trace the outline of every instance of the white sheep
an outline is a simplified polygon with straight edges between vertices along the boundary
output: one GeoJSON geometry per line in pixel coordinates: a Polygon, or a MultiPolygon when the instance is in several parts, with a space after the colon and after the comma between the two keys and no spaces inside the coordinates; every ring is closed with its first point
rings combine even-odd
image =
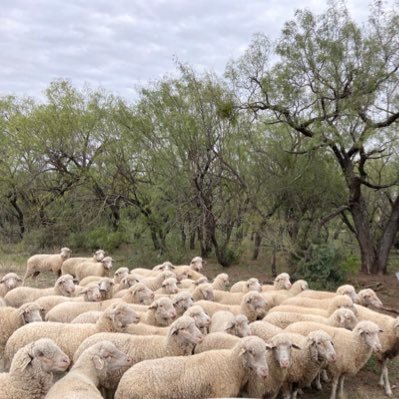
{"type": "Polygon", "coordinates": [[[373,290],[369,288],[368,289],[364,289],[359,291],[357,295],[357,298],[356,303],[363,306],[368,307],[374,307],[378,309],[383,307],[383,303],[382,302],[378,297],[374,290],[373,290]]]}
{"type": "Polygon", "coordinates": [[[87,337],[99,332],[115,332],[122,331],[129,324],[137,321],[137,313],[125,304],[118,304],[106,310],[95,324],[69,324],[53,322],[32,323],[22,326],[11,335],[7,342],[4,354],[5,359],[10,361],[15,353],[22,347],[28,343],[40,338],[47,337],[52,338],[71,359],[79,346],[87,337]]]}
{"type": "Polygon", "coordinates": [[[61,269],[62,274],[69,274],[75,277],[76,277],[76,268],[78,264],[88,261],[97,262],[101,262],[101,261],[105,256],[105,251],[101,249],[99,249],[94,253],[92,257],[70,257],[63,262],[61,269]]]}
{"type": "Polygon", "coordinates": [[[194,290],[192,293],[192,298],[193,296],[194,301],[204,300],[213,301],[214,299],[214,291],[211,284],[207,283],[203,283],[205,284],[198,285],[194,290]]]}
{"type": "Polygon", "coordinates": [[[249,327],[252,335],[255,335],[261,338],[266,341],[268,341],[274,336],[278,334],[283,332],[283,329],[268,322],[263,320],[260,320],[250,323],[249,327]]]}
{"type": "Polygon", "coordinates": [[[0,297],[4,297],[9,291],[17,287],[21,286],[22,282],[22,279],[15,273],[11,272],[6,274],[1,278],[0,283],[0,297]]]}
{"type": "MultiPolygon", "coordinates": [[[[73,324],[77,324],[96,323],[103,313],[103,311],[89,311],[81,314],[74,318],[71,322],[73,324]]],[[[137,314],[137,321],[139,321],[139,317],[137,314]]]]}
{"type": "Polygon", "coordinates": [[[71,254],[71,250],[66,247],[62,247],[59,254],[40,254],[34,255],[29,258],[27,262],[27,269],[25,275],[23,279],[23,284],[25,283],[26,279],[30,277],[35,278],[42,272],[51,271],[57,275],[58,278],[61,274],[61,268],[64,261],[69,258],[71,254]]]}
{"type": "MultiPolygon", "coordinates": [[[[192,353],[195,345],[199,343],[202,339],[202,335],[192,318],[183,315],[170,326],[167,336],[143,336],[120,333],[99,333],[89,337],[83,342],[75,353],[74,359],[75,363],[84,350],[98,342],[108,340],[114,343],[118,349],[127,354],[133,359],[133,365],[146,359],[153,359],[168,356],[186,356],[192,353]]],[[[125,369],[121,368],[121,370],[115,371],[103,385],[104,388],[111,390],[116,388],[125,369]]]]}
{"type": "Polygon", "coordinates": [[[43,399],[53,383],[53,372],[64,372],[69,366],[70,360],[51,339],[44,338],[28,344],[19,350],[14,356],[9,373],[0,373],[0,399],[43,399]]]}
{"type": "Polygon", "coordinates": [[[162,282],[161,286],[162,287],[155,291],[155,297],[165,295],[173,295],[177,293],[178,291],[177,282],[176,278],[172,277],[169,277],[162,282]]]}
{"type": "Polygon", "coordinates": [[[186,357],[172,357],[161,359],[143,361],[130,368],[123,376],[116,392],[115,399],[150,399],[162,397],[164,399],[191,399],[232,397],[236,397],[241,389],[246,383],[251,369],[255,370],[261,379],[268,375],[268,367],[265,359],[266,345],[262,340],[256,337],[245,337],[240,340],[234,348],[210,351],[186,357]]]}
{"type": "Polygon", "coordinates": [[[251,278],[245,281],[239,281],[232,285],[230,289],[231,294],[232,293],[245,293],[251,291],[256,291],[261,292],[262,288],[261,284],[257,278],[251,278]]]}
{"type": "Polygon", "coordinates": [[[113,267],[113,261],[112,257],[108,256],[103,258],[100,262],[86,261],[78,264],[75,269],[76,276],[79,281],[88,276],[92,276],[109,277],[111,268],[113,267]]]}
{"type": "Polygon", "coordinates": [[[245,391],[250,397],[262,398],[265,397],[276,397],[286,378],[291,363],[292,349],[300,349],[291,339],[291,335],[283,332],[274,336],[267,342],[268,348],[266,355],[266,359],[269,369],[269,376],[266,378],[261,378],[254,371],[250,372],[249,379],[245,391]]]}
{"type": "Polygon", "coordinates": [[[240,338],[234,335],[228,334],[224,332],[213,332],[205,335],[203,340],[195,346],[194,353],[196,354],[201,353],[207,351],[218,349],[232,349],[240,340],[240,338]]]}
{"type": "Polygon", "coordinates": [[[189,308],[193,305],[194,301],[193,297],[191,293],[186,291],[181,291],[173,297],[172,298],[173,305],[176,311],[178,317],[184,314],[187,310],[189,308]]]}
{"type": "Polygon", "coordinates": [[[171,324],[176,318],[177,314],[171,299],[167,297],[162,297],[157,299],[148,307],[147,311],[143,312],[139,312],[141,322],[155,326],[167,326],[171,324]]]}
{"type": "MultiPolygon", "coordinates": [[[[187,279],[183,279],[179,281],[178,282],[178,286],[180,289],[184,289],[188,290],[192,292],[195,288],[201,284],[209,283],[208,278],[204,277],[197,280],[187,279]]],[[[213,284],[212,282],[212,286],[213,288],[213,284]]]]}
{"type": "Polygon", "coordinates": [[[349,309],[345,308],[341,308],[333,312],[330,317],[325,317],[317,315],[300,313],[288,312],[274,312],[267,314],[263,320],[273,324],[279,327],[284,329],[290,324],[301,321],[311,321],[315,322],[329,325],[335,327],[340,327],[352,330],[358,322],[358,320],[354,313],[349,309]]]}
{"type": "MultiPolygon", "coordinates": [[[[216,290],[225,290],[226,288],[229,284],[229,277],[227,273],[221,273],[216,276],[211,284],[213,289],[216,290]]],[[[198,280],[196,281],[200,281],[202,280],[198,280]]]]}
{"type": "Polygon", "coordinates": [[[119,284],[123,278],[129,274],[129,269],[126,267],[119,267],[114,273],[114,282],[115,284],[119,284]]]}
{"type": "Polygon", "coordinates": [[[338,294],[339,295],[347,295],[351,298],[353,302],[357,302],[357,296],[355,288],[352,285],[346,284],[337,288],[336,292],[323,291],[313,290],[308,290],[297,295],[300,297],[316,299],[325,299],[332,298],[338,294]]]}
{"type": "Polygon", "coordinates": [[[177,278],[173,271],[165,270],[167,271],[163,271],[156,276],[154,277],[149,277],[143,278],[143,279],[139,281],[153,291],[155,291],[160,288],[161,288],[163,281],[171,277],[177,278]]]}
{"type": "Polygon", "coordinates": [[[243,337],[252,334],[248,325],[248,319],[244,314],[235,315],[230,312],[226,311],[218,311],[212,315],[211,323],[210,328],[210,333],[215,332],[224,332],[228,334],[234,335],[238,337],[243,337]]]}
{"type": "Polygon", "coordinates": [[[6,303],[10,306],[16,307],[20,307],[23,303],[32,302],[39,298],[43,296],[56,295],[60,295],[68,297],[73,296],[75,292],[75,286],[73,278],[71,275],[63,275],[59,277],[55,283],[54,287],[42,289],[38,288],[28,287],[18,287],[8,292],[5,297],[6,303]]]}
{"type": "Polygon", "coordinates": [[[175,267],[171,262],[167,261],[166,261],[161,264],[155,266],[151,269],[145,268],[135,268],[130,271],[130,273],[135,274],[137,274],[146,277],[153,277],[158,276],[160,272],[168,270],[173,271],[175,267]]]}
{"type": "Polygon", "coordinates": [[[291,286],[290,277],[288,273],[280,273],[275,279],[273,285],[262,285],[262,291],[285,290],[289,290],[291,286]]]}
{"type": "Polygon", "coordinates": [[[332,379],[332,386],[331,399],[336,399],[338,383],[340,387],[340,394],[341,398],[343,394],[344,378],[348,375],[355,375],[364,365],[368,360],[373,352],[377,352],[381,351],[381,345],[378,334],[383,331],[374,323],[370,321],[360,321],[352,331],[345,329],[333,327],[322,324],[310,322],[300,322],[289,325],[284,331],[307,335],[311,332],[317,330],[323,330],[333,337],[337,358],[335,362],[331,362],[327,364],[326,368],[329,375],[332,379]]]}
{"type": "Polygon", "coordinates": [[[222,310],[231,312],[236,315],[239,314],[243,314],[247,317],[250,322],[261,319],[265,316],[268,309],[268,305],[266,301],[259,292],[251,291],[244,295],[240,305],[225,305],[214,302],[202,300],[197,302],[196,304],[202,306],[205,311],[211,316],[218,311],[222,310]]]}
{"type": "Polygon", "coordinates": [[[22,305],[18,310],[12,307],[0,307],[0,318],[1,322],[0,335],[0,370],[4,370],[5,366],[3,358],[4,358],[4,350],[8,339],[17,329],[26,324],[39,321],[42,321],[41,310],[39,306],[33,303],[27,303],[22,305]]]}
{"type": "Polygon", "coordinates": [[[68,374],[54,384],[46,396],[46,399],[102,399],[103,397],[98,389],[101,384],[108,379],[111,372],[121,368],[126,368],[132,366],[132,359],[128,356],[116,348],[116,347],[111,341],[102,341],[90,347],[84,351],[71,369],[68,374]]]}

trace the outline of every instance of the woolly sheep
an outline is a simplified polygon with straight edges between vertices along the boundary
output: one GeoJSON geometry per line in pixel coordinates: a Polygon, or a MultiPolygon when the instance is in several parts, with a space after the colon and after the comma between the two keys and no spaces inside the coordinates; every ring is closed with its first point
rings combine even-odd
{"type": "MultiPolygon", "coordinates": [[[[71,322],[73,324],[77,324],[96,323],[103,313],[102,311],[89,311],[84,313],[83,313],[74,318],[71,322]]],[[[139,316],[137,316],[138,321],[139,320],[139,316]]]]}
{"type": "Polygon", "coordinates": [[[101,249],[100,249],[95,252],[91,258],[89,257],[71,257],[65,260],[61,266],[61,270],[62,274],[69,274],[75,277],[76,277],[76,268],[78,264],[89,261],[94,262],[101,262],[102,260],[105,256],[105,251],[101,249]]]}
{"type": "Polygon", "coordinates": [[[79,280],[79,287],[83,287],[93,283],[98,283],[99,280],[100,282],[101,276],[86,276],[88,277],[84,277],[80,282],[79,280]]]}
{"type": "Polygon", "coordinates": [[[189,308],[193,305],[194,301],[194,300],[191,293],[186,291],[181,291],[173,297],[172,298],[172,302],[177,314],[177,316],[180,316],[186,312],[188,308],[189,308]]]}
{"type": "Polygon", "coordinates": [[[140,282],[146,286],[153,291],[155,291],[160,288],[161,288],[163,281],[171,277],[176,277],[174,273],[168,270],[161,272],[158,276],[154,277],[149,277],[143,278],[140,282]]]}
{"type": "Polygon", "coordinates": [[[357,300],[356,302],[360,305],[367,307],[383,308],[383,304],[381,301],[378,297],[374,290],[370,289],[363,289],[358,292],[357,296],[357,300]]]}
{"type": "Polygon", "coordinates": [[[235,315],[230,312],[226,311],[219,311],[214,313],[211,320],[210,333],[215,332],[224,332],[228,334],[234,335],[238,337],[243,337],[252,334],[248,325],[248,318],[244,315],[235,315]]]}
{"type": "Polygon", "coordinates": [[[240,305],[225,305],[214,302],[202,300],[197,302],[196,304],[202,306],[205,311],[211,316],[218,311],[222,310],[229,311],[236,315],[239,314],[243,314],[247,317],[250,322],[263,318],[266,314],[268,307],[267,303],[260,293],[252,291],[244,295],[240,305]]]}
{"type": "Polygon", "coordinates": [[[99,280],[98,285],[101,294],[102,300],[112,299],[113,291],[114,282],[111,278],[107,277],[104,277],[99,280]]]}
{"type": "Polygon", "coordinates": [[[227,291],[215,290],[213,291],[214,299],[212,299],[216,302],[223,304],[231,305],[235,305],[240,304],[242,299],[245,294],[246,293],[240,292],[232,292],[234,293],[227,291]]]}
{"type": "Polygon", "coordinates": [[[32,302],[39,298],[43,296],[56,295],[60,295],[68,297],[73,296],[75,292],[75,286],[72,275],[63,275],[57,279],[53,288],[48,288],[44,289],[29,287],[18,287],[8,292],[5,298],[6,302],[9,306],[18,307],[22,305],[23,303],[32,302]]]}
{"type": "Polygon", "coordinates": [[[51,271],[57,275],[58,278],[61,274],[61,268],[64,261],[69,258],[71,254],[71,250],[66,247],[62,247],[59,254],[40,254],[34,255],[29,258],[27,262],[27,267],[25,275],[23,279],[23,284],[25,283],[26,279],[30,277],[35,278],[42,272],[51,271]]]}
{"type": "Polygon", "coordinates": [[[326,368],[329,375],[332,379],[332,386],[331,399],[336,399],[338,383],[340,387],[340,394],[341,398],[343,394],[344,378],[348,375],[355,375],[364,365],[370,357],[372,353],[381,351],[381,344],[378,335],[382,330],[374,323],[370,321],[360,321],[352,331],[311,322],[300,322],[292,324],[287,327],[285,331],[298,333],[306,335],[315,330],[323,330],[333,337],[337,356],[336,362],[329,362],[326,368]]]}
{"type": "Polygon", "coordinates": [[[380,340],[382,348],[380,353],[375,354],[381,365],[381,372],[379,382],[380,386],[384,387],[385,392],[388,396],[392,396],[392,391],[389,380],[388,365],[389,361],[399,355],[399,317],[395,318],[374,311],[365,307],[359,305],[355,305],[358,312],[358,316],[359,320],[370,320],[377,324],[383,331],[380,335],[380,340]]]}
{"type": "Polygon", "coordinates": [[[199,256],[195,256],[191,261],[189,265],[186,265],[174,266],[174,270],[177,275],[178,275],[183,271],[188,271],[188,276],[186,277],[196,280],[198,279],[200,274],[202,276],[200,272],[202,271],[204,266],[206,262],[199,256]]]}
{"type": "Polygon", "coordinates": [[[321,371],[328,363],[336,361],[336,354],[331,336],[322,330],[315,330],[304,336],[294,333],[284,333],[289,335],[291,342],[301,349],[292,352],[291,360],[291,364],[285,379],[282,390],[284,399],[297,399],[298,390],[311,385],[312,381],[316,378],[321,371]]]}
{"type": "Polygon", "coordinates": [[[251,291],[256,291],[261,292],[262,288],[261,284],[257,278],[251,278],[245,281],[239,281],[232,285],[231,289],[230,287],[230,292],[233,293],[245,293],[251,291]]]}
{"type": "Polygon", "coordinates": [[[123,278],[129,274],[129,269],[126,267],[119,267],[114,273],[114,282],[115,284],[119,284],[123,278]]]}
{"type": "Polygon", "coordinates": [[[167,326],[171,324],[177,315],[171,299],[167,297],[163,297],[157,299],[150,305],[145,313],[139,313],[141,322],[155,326],[167,326]]]}
{"type": "Polygon", "coordinates": [[[109,378],[110,373],[120,368],[130,367],[132,364],[132,359],[128,356],[116,348],[116,347],[111,341],[102,341],[90,347],[83,352],[68,374],[54,384],[46,396],[46,399],[102,399],[103,397],[97,387],[109,378]]]}
{"type": "Polygon", "coordinates": [[[347,295],[351,298],[353,302],[357,302],[357,296],[355,288],[352,285],[346,284],[337,288],[336,292],[323,291],[313,290],[308,290],[305,292],[298,294],[299,297],[302,297],[316,299],[325,299],[332,298],[338,294],[339,295],[347,295]]]}
{"type": "MultiPolygon", "coordinates": [[[[344,295],[340,296],[340,295],[331,299],[329,305],[324,307],[324,309],[318,308],[311,308],[302,306],[288,305],[283,304],[272,308],[268,311],[271,313],[278,311],[301,313],[311,314],[323,316],[328,317],[336,310],[342,308],[347,308],[351,310],[356,314],[357,311],[352,301],[348,296],[344,295]]],[[[307,298],[303,298],[304,301],[307,298]]]]}
{"type": "Polygon", "coordinates": [[[278,334],[283,332],[283,329],[263,320],[259,320],[251,323],[250,323],[249,327],[252,335],[255,335],[261,338],[266,341],[268,341],[274,336],[278,334]]]}
{"type": "MultiPolygon", "coordinates": [[[[76,352],[74,357],[75,363],[86,348],[96,343],[104,340],[108,340],[114,343],[118,349],[130,356],[135,364],[146,359],[153,359],[168,356],[185,356],[191,354],[195,345],[199,343],[202,339],[202,335],[192,318],[183,315],[169,327],[168,336],[142,336],[120,333],[99,333],[87,338],[80,346],[76,352]]],[[[103,383],[103,387],[107,389],[116,389],[120,379],[125,369],[121,369],[112,373],[107,381],[103,383]]]]}
{"type": "Polygon", "coordinates": [[[221,273],[216,276],[211,284],[214,291],[215,290],[225,290],[228,285],[229,285],[229,277],[227,273],[221,273]]]}
{"type": "Polygon", "coordinates": [[[195,346],[194,353],[196,354],[201,353],[207,351],[218,349],[232,349],[240,340],[240,338],[234,335],[228,334],[224,332],[213,332],[205,335],[203,340],[195,346]]]}
{"type": "Polygon", "coordinates": [[[345,308],[335,310],[332,315],[327,318],[322,316],[308,314],[289,312],[274,312],[267,314],[263,320],[273,324],[279,327],[284,329],[290,324],[301,321],[311,321],[315,322],[329,325],[335,327],[340,327],[352,330],[355,326],[357,324],[358,320],[353,312],[349,309],[345,308]]]}
{"type": "Polygon", "coordinates": [[[207,283],[205,283],[196,287],[192,293],[192,298],[193,296],[194,301],[204,300],[213,301],[214,299],[214,292],[211,284],[207,283]]]}
{"type": "Polygon", "coordinates": [[[291,339],[291,335],[283,332],[276,335],[269,340],[268,345],[268,350],[266,354],[266,359],[269,369],[269,374],[268,378],[259,378],[256,372],[250,371],[249,378],[246,388],[246,393],[251,397],[261,398],[266,396],[271,397],[276,397],[286,378],[291,363],[292,349],[300,349],[291,339]]]}
{"type": "MultiPolygon", "coordinates": [[[[207,283],[209,282],[207,278],[205,277],[204,277],[197,280],[187,279],[183,279],[180,281],[178,281],[178,286],[180,289],[184,289],[188,290],[192,292],[198,285],[207,283]]],[[[213,284],[212,282],[212,286],[213,288],[213,284]]]]}
{"type": "Polygon", "coordinates": [[[129,274],[128,274],[121,279],[120,283],[115,286],[113,290],[113,297],[121,297],[126,294],[127,289],[140,282],[140,281],[135,275],[129,274]]]}
{"type": "Polygon", "coordinates": [[[94,276],[109,277],[110,271],[113,266],[113,261],[112,257],[108,256],[103,258],[100,262],[86,261],[78,264],[75,269],[76,276],[79,281],[88,276],[94,276]]]}
{"type": "Polygon", "coordinates": [[[69,366],[70,360],[51,339],[43,338],[25,346],[18,351],[13,359],[9,373],[0,373],[0,399],[43,399],[53,383],[53,372],[64,372],[69,366]]]}
{"type": "Polygon", "coordinates": [[[6,274],[5,274],[0,281],[0,297],[4,297],[9,291],[17,287],[21,286],[22,282],[22,279],[15,273],[11,272],[6,274]]]}
{"type": "Polygon", "coordinates": [[[16,352],[19,349],[28,343],[40,338],[47,337],[52,338],[67,355],[72,358],[79,345],[88,337],[99,332],[116,332],[121,331],[130,323],[137,321],[137,314],[125,304],[119,304],[106,310],[95,324],[68,324],[53,322],[47,322],[28,324],[20,328],[12,334],[7,343],[5,350],[5,359],[9,361],[16,352]]]}
{"type": "Polygon", "coordinates": [[[288,290],[291,286],[290,277],[288,273],[280,273],[275,279],[273,285],[262,285],[262,291],[279,290],[288,290]]]}
{"type": "Polygon", "coordinates": [[[5,365],[3,360],[4,354],[4,350],[8,339],[17,329],[26,324],[39,321],[42,321],[42,319],[39,306],[33,303],[26,303],[18,309],[11,307],[0,307],[0,318],[1,322],[0,335],[0,370],[4,369],[5,365]]]}
{"type": "Polygon", "coordinates": [[[137,274],[146,277],[153,277],[158,276],[160,272],[168,270],[173,271],[175,267],[171,262],[167,261],[166,261],[161,264],[155,266],[151,269],[143,268],[135,268],[130,271],[130,273],[135,274],[137,274]]]}
{"type": "Polygon", "coordinates": [[[178,291],[177,282],[176,278],[172,277],[169,277],[162,282],[161,286],[162,287],[155,291],[155,295],[172,295],[177,293],[178,291]]]}
{"type": "Polygon", "coordinates": [[[266,378],[268,374],[268,367],[265,359],[266,345],[262,340],[256,337],[244,337],[231,350],[214,350],[191,356],[183,357],[172,357],[161,359],[149,360],[136,364],[127,371],[122,378],[116,392],[115,399],[152,399],[158,397],[166,399],[198,399],[214,397],[236,397],[242,387],[246,384],[251,368],[262,378],[266,378]]]}

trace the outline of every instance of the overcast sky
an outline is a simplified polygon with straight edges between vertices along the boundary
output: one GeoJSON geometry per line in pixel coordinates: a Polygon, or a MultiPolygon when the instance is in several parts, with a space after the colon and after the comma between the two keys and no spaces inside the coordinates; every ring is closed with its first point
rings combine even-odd
{"type": "MultiPolygon", "coordinates": [[[[327,1],[306,0],[89,0],[0,0],[0,95],[11,94],[41,97],[49,82],[57,78],[69,78],[77,88],[86,83],[93,87],[101,87],[130,99],[134,97],[135,87],[157,79],[168,73],[175,71],[174,57],[193,66],[198,70],[211,69],[221,74],[229,59],[239,57],[248,45],[254,32],[263,32],[272,38],[277,38],[284,22],[291,18],[296,8],[308,8],[319,13],[325,9],[327,1]]],[[[348,0],[347,5],[357,20],[365,19],[368,12],[367,0],[348,0]]]]}

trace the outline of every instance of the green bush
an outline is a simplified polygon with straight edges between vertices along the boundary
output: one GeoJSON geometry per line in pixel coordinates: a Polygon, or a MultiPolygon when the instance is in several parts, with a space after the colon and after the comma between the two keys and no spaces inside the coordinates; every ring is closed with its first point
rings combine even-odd
{"type": "Polygon", "coordinates": [[[312,289],[335,290],[337,286],[338,286],[345,282],[347,273],[342,266],[344,260],[342,254],[342,252],[332,245],[324,244],[319,245],[313,245],[306,259],[301,260],[298,264],[295,272],[292,277],[295,279],[305,279],[309,284],[312,289]]]}

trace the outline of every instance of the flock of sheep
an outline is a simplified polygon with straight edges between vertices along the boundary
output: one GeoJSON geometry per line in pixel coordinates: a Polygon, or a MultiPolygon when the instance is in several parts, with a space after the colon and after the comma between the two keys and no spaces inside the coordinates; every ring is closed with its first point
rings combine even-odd
{"type": "Polygon", "coordinates": [[[176,266],[167,261],[151,269],[122,267],[111,274],[113,260],[100,249],[90,258],[73,258],[68,248],[62,248],[58,255],[35,255],[28,259],[26,273],[23,280],[13,272],[1,277],[0,289],[0,399],[90,399],[94,398],[139,399],[192,399],[241,396],[255,398],[295,398],[311,387],[321,390],[325,382],[331,382],[331,399],[343,394],[345,376],[356,374],[374,353],[381,366],[380,384],[388,396],[392,396],[388,373],[388,362],[399,353],[399,319],[377,312],[383,305],[373,290],[365,289],[356,293],[352,285],[343,285],[334,292],[309,290],[306,281],[299,280],[292,284],[287,273],[277,275],[273,285],[262,285],[254,278],[230,285],[227,273],[221,273],[210,283],[205,276],[203,259],[195,256],[189,265],[176,266]],[[53,271],[58,277],[53,287],[42,289],[25,286],[28,280],[45,271],[53,271]]]}

